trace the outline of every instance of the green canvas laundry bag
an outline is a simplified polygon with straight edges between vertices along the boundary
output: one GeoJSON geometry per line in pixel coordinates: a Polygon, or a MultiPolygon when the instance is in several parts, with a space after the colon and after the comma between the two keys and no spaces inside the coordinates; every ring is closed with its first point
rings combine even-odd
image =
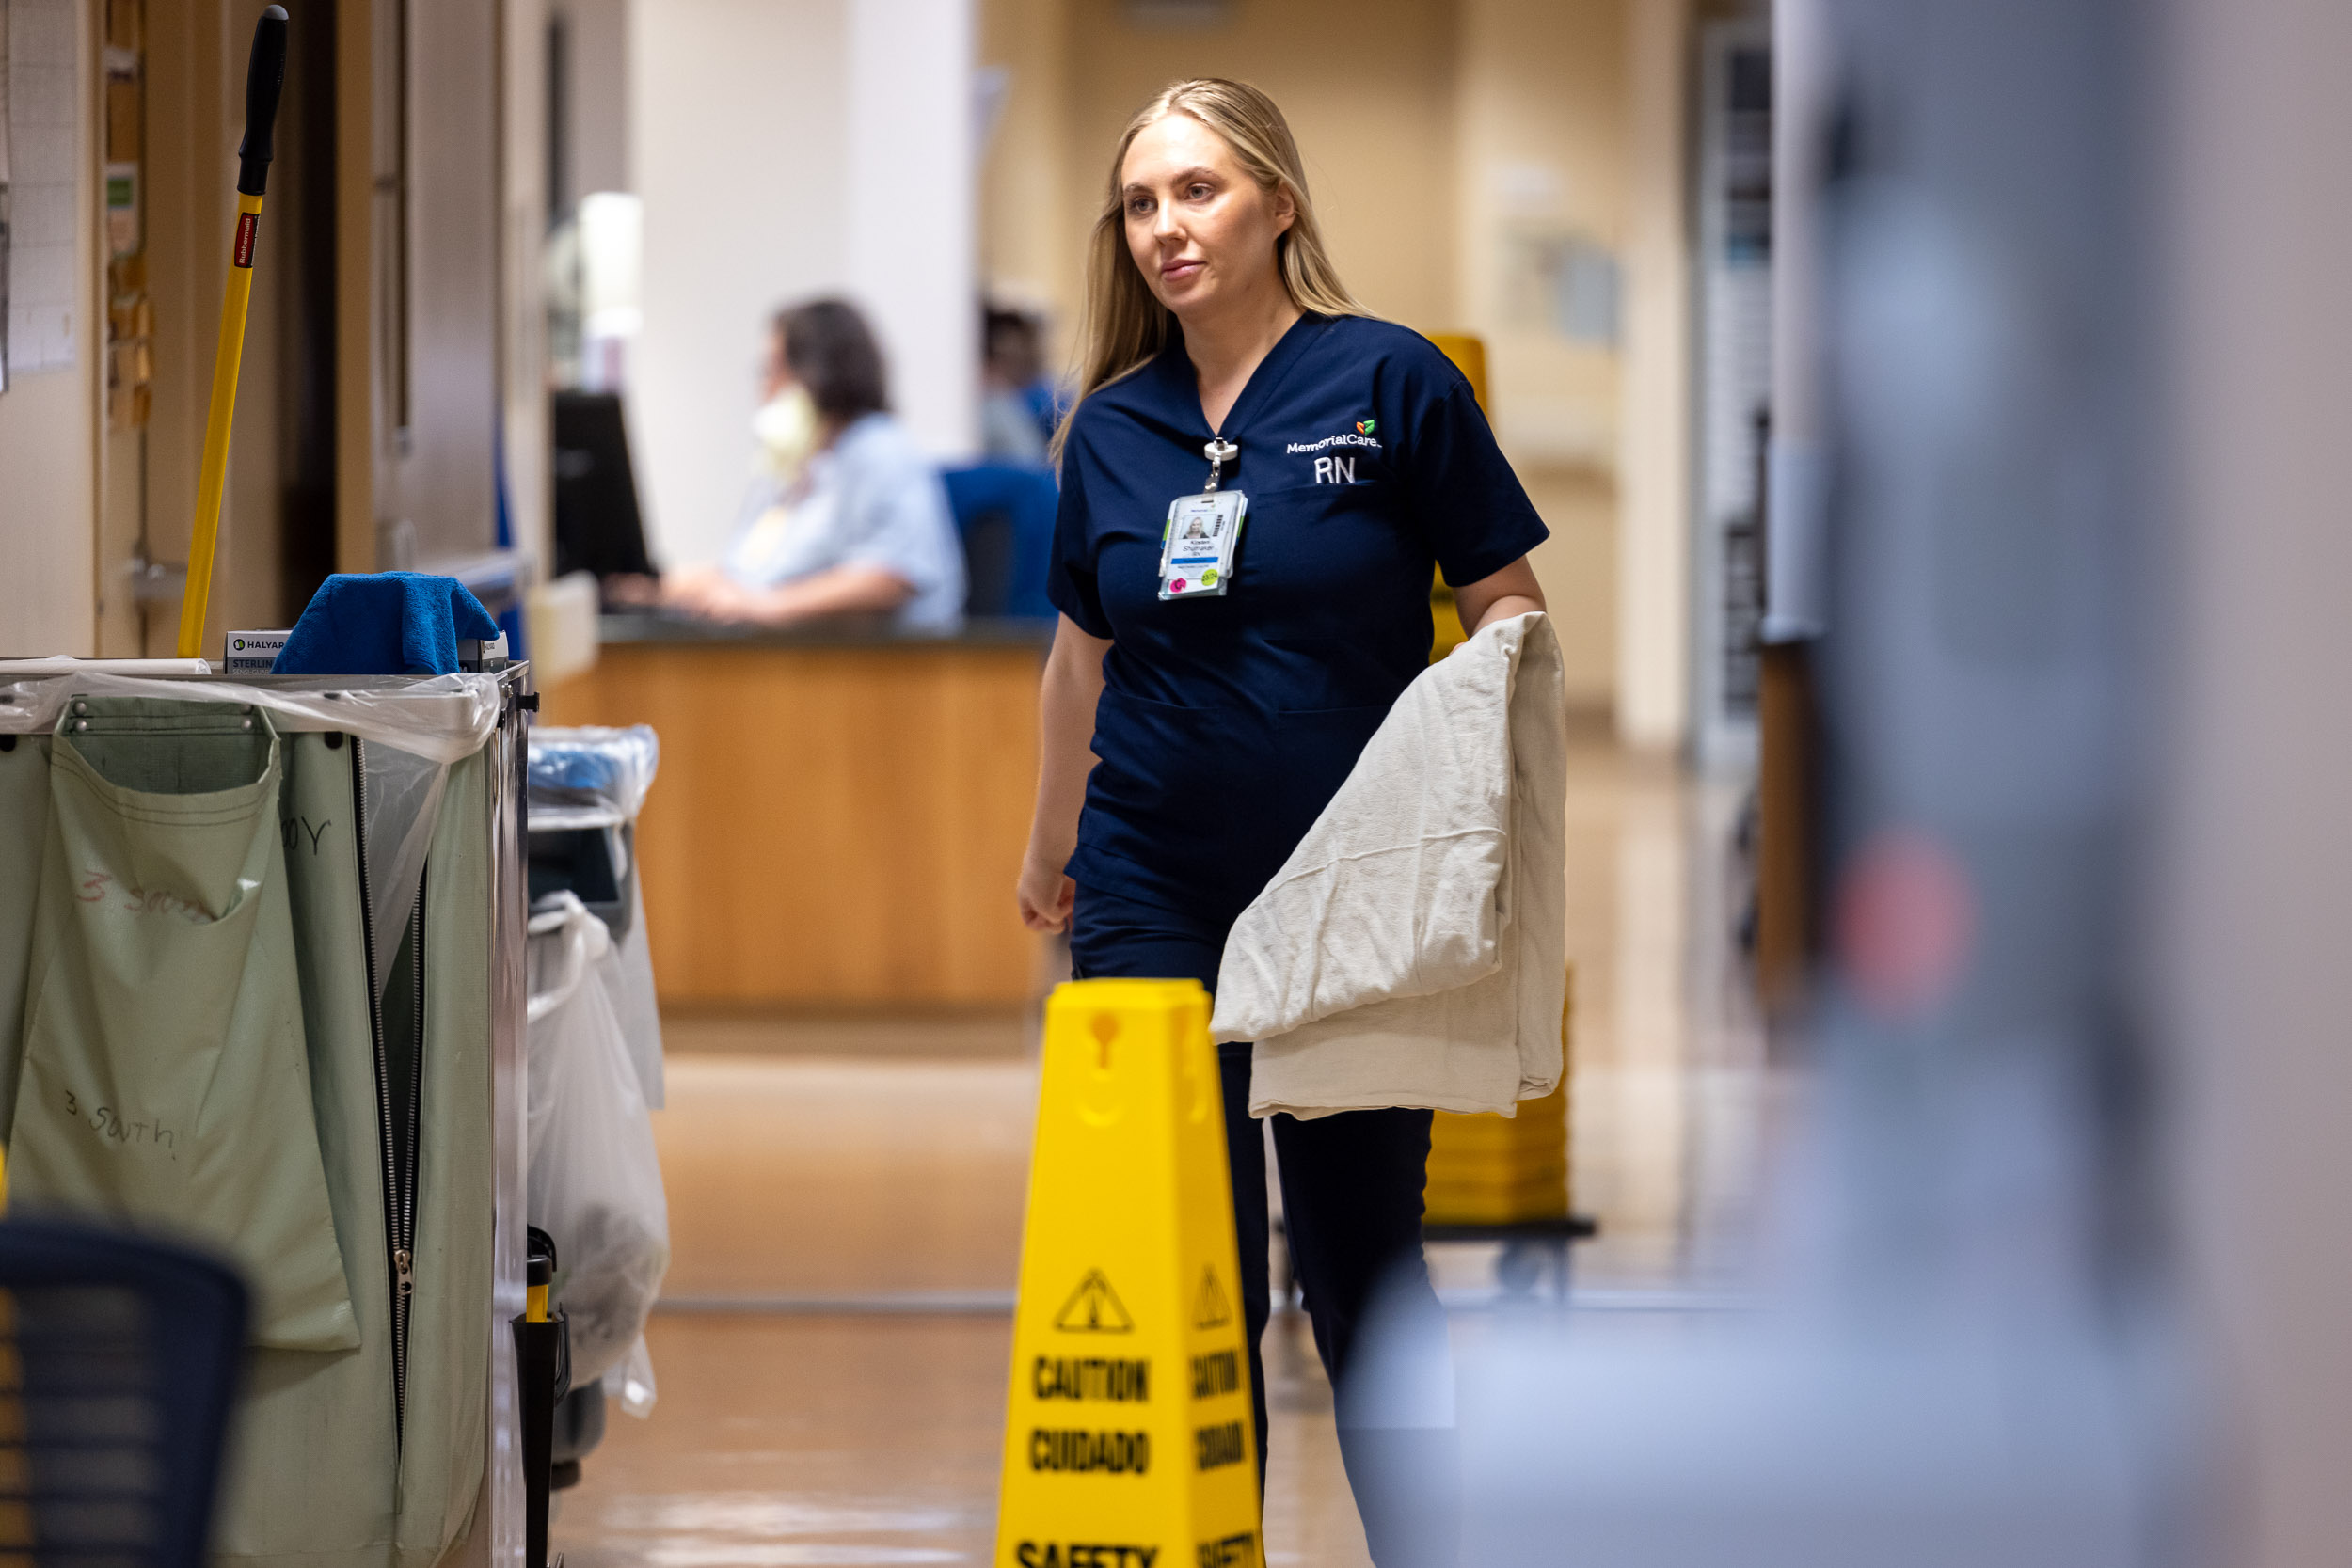
{"type": "Polygon", "coordinates": [[[24,1002],[29,974],[33,920],[48,810],[48,737],[44,735],[0,733],[0,1151],[12,1120],[13,1102],[20,1073],[24,1002]]]}
{"type": "Polygon", "coordinates": [[[493,1308],[491,1232],[494,1203],[491,976],[495,968],[492,828],[500,751],[486,747],[451,765],[421,879],[390,940],[388,974],[372,977],[370,930],[393,924],[380,869],[383,745],[350,733],[282,734],[280,816],[320,1143],[362,1342],[357,1352],[326,1354],[265,1349],[251,1355],[227,1452],[210,1560],[218,1568],[432,1568],[487,1528],[481,1499],[488,1427],[491,1336],[512,1332],[493,1308]]]}
{"type": "Polygon", "coordinates": [[[80,1213],[214,1244],[237,1263],[254,1292],[253,1343],[274,1349],[338,1352],[360,1341],[329,1201],[313,1104],[281,835],[279,741],[265,713],[239,705],[98,697],[70,705],[50,745],[49,807],[34,914],[20,1076],[8,1148],[10,1207],[80,1213]]]}

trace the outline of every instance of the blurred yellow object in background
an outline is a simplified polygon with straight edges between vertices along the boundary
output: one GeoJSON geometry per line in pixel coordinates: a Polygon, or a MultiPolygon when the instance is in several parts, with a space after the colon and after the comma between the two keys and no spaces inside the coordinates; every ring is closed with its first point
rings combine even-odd
{"type": "MultiPolygon", "coordinates": [[[[1432,334],[1428,341],[1441,351],[1465,375],[1482,410],[1487,410],[1486,359],[1483,339],[1470,334],[1432,334]]],[[[1467,638],[1452,588],[1446,584],[1440,573],[1433,577],[1431,603],[1434,637],[1430,658],[1433,663],[1448,655],[1467,638]]]]}
{"type": "Polygon", "coordinates": [[[1519,1103],[1515,1116],[1437,1114],[1433,1121],[1424,1201],[1426,1224],[1486,1225],[1566,1217],[1570,1212],[1568,1112],[1572,1045],[1573,968],[1562,1014],[1563,1068],[1559,1086],[1550,1096],[1519,1103]]]}
{"type": "MultiPolygon", "coordinates": [[[[1436,1114],[1424,1201],[1429,1224],[1501,1224],[1524,1220],[1565,1218],[1570,1212],[1567,1154],[1569,1012],[1573,997],[1573,972],[1562,1021],[1564,1067],[1559,1089],[1546,1098],[1519,1104],[1516,1116],[1436,1114]]],[[[1488,412],[1486,356],[1483,339],[1470,334],[1431,334],[1429,340],[1464,373],[1482,409],[1488,412]]],[[[1468,639],[1453,593],[1440,575],[1432,581],[1433,664],[1468,639]]]]}
{"type": "Polygon", "coordinates": [[[1489,411],[1486,346],[1482,338],[1470,334],[1431,334],[1428,341],[1449,358],[1466,377],[1482,410],[1489,411]]]}

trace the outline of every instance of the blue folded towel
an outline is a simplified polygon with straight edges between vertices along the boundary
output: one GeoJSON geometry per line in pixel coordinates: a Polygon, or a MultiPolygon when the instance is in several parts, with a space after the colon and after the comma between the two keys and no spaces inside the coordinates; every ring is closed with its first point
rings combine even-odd
{"type": "Polygon", "coordinates": [[[339,574],[328,577],[308,605],[272,665],[274,674],[449,674],[458,670],[458,640],[494,641],[501,629],[474,596],[455,578],[405,572],[387,572],[369,575],[339,574]]]}

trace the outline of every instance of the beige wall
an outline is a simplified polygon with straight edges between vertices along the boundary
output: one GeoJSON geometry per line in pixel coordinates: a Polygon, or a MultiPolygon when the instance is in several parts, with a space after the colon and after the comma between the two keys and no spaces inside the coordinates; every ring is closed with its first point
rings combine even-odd
{"type": "Polygon", "coordinates": [[[1086,230],[1088,207],[1083,200],[1071,207],[1065,186],[1072,112],[1067,85],[1070,0],[986,0],[976,8],[976,52],[979,64],[1005,71],[1006,91],[992,135],[982,151],[976,223],[981,283],[988,291],[1052,310],[1057,329],[1073,319],[1078,285],[1078,249],[1086,230]]]}
{"type": "Polygon", "coordinates": [[[96,652],[93,641],[91,387],[87,358],[76,369],[21,377],[0,398],[0,547],[8,555],[8,568],[0,571],[0,657],[86,656],[96,652]]]}
{"type": "Polygon", "coordinates": [[[1550,537],[1533,553],[1533,562],[1561,641],[1568,702],[1581,711],[1614,712],[1618,630],[1617,598],[1617,491],[1605,472],[1592,467],[1522,467],[1519,472],[1534,503],[1550,531],[1550,537]]]}
{"type": "Polygon", "coordinates": [[[1461,218],[1454,240],[1464,322],[1488,343],[1492,413],[1497,434],[1553,534],[1533,560],[1562,639],[1570,699],[1586,707],[1615,707],[1618,674],[1618,502],[1615,468],[1620,364],[1613,348],[1571,341],[1514,312],[1508,285],[1515,244],[1579,237],[1622,255],[1627,206],[1626,0],[1466,0],[1460,10],[1456,180],[1461,218]]]}
{"type": "Polygon", "coordinates": [[[972,11],[963,0],[631,0],[629,128],[631,178],[644,204],[643,331],[632,346],[627,382],[633,457],[656,557],[671,566],[715,559],[726,548],[750,475],[755,369],[774,308],[818,293],[844,293],[868,312],[890,364],[893,407],[934,457],[958,458],[972,449],[977,358],[971,137],[972,11]]]}
{"type": "Polygon", "coordinates": [[[1568,340],[1513,312],[1505,285],[1512,244],[1580,237],[1621,254],[1626,233],[1627,181],[1625,0],[1468,0],[1461,9],[1463,40],[1459,77],[1461,224],[1456,237],[1466,322],[1487,341],[1497,431],[1516,462],[1526,467],[1608,469],[1614,461],[1619,356],[1608,347],[1568,340]]]}
{"type": "Polygon", "coordinates": [[[1070,0],[1071,206],[1084,224],[1100,209],[1109,150],[1137,106],[1168,81],[1188,75],[1224,75],[1250,81],[1281,103],[1301,146],[1319,215],[1343,277],[1373,310],[1428,331],[1450,330],[1456,323],[1450,236],[1456,214],[1451,173],[1453,7],[1442,0],[1235,0],[1228,25],[1197,30],[1136,26],[1123,0],[1070,0]]]}
{"type": "Polygon", "coordinates": [[[1691,0],[1629,0],[1624,71],[1629,86],[1627,230],[1623,247],[1623,327],[1626,367],[1618,436],[1618,496],[1616,719],[1620,737],[1644,748],[1669,749],[1685,739],[1689,721],[1690,560],[1693,406],[1691,384],[1691,298],[1686,172],[1691,0]]]}
{"type": "Polygon", "coordinates": [[[97,337],[96,302],[90,277],[96,217],[94,207],[94,78],[88,14],[83,10],[77,26],[79,166],[87,169],[77,202],[77,228],[81,238],[73,331],[78,341],[74,368],[19,376],[0,397],[0,656],[88,655],[95,652],[92,568],[96,454],[93,445],[97,337]]]}
{"type": "Polygon", "coordinates": [[[741,0],[696,0],[696,4],[630,6],[630,169],[644,204],[643,329],[628,364],[630,437],[651,549],[671,565],[713,558],[723,548],[749,468],[748,425],[755,400],[753,375],[769,310],[840,277],[846,264],[838,231],[847,198],[846,19],[841,0],[798,0],[771,6],[741,0]],[[751,141],[743,106],[761,103],[764,141],[751,141]]]}
{"type": "Polygon", "coordinates": [[[1137,24],[1124,0],[989,0],[980,7],[980,61],[1009,69],[1010,92],[983,165],[980,230],[983,278],[1051,307],[1059,332],[1077,317],[1084,240],[1102,201],[1108,152],[1134,110],[1164,85],[1183,76],[1225,74],[1263,87],[1282,104],[1304,150],[1311,186],[1335,258],[1352,288],[1376,311],[1430,332],[1459,329],[1451,240],[1455,222],[1452,69],[1456,35],[1450,0],[1236,0],[1224,25],[1200,28],[1137,24]]]}
{"type": "Polygon", "coordinates": [[[1102,195],[1108,151],[1132,111],[1166,82],[1184,75],[1231,74],[1263,87],[1281,103],[1300,141],[1316,203],[1343,276],[1374,310],[1426,332],[1474,331],[1488,341],[1496,430],[1554,535],[1534,559],[1562,631],[1572,696],[1582,705],[1613,705],[1619,679],[1617,500],[1619,355],[1513,318],[1505,307],[1505,235],[1576,235],[1621,250],[1629,226],[1628,0],[1233,0],[1221,24],[1188,28],[1138,24],[1128,0],[982,0],[979,59],[1010,74],[1003,112],[983,161],[979,225],[982,277],[1004,293],[1047,306],[1065,358],[1081,298],[1080,257],[1102,195]]]}

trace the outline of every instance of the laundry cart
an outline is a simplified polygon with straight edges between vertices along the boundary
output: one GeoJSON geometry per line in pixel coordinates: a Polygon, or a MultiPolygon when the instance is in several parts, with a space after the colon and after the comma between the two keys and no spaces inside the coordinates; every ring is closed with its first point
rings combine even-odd
{"type": "Polygon", "coordinates": [[[253,1294],[248,1353],[213,1533],[215,1560],[278,1568],[426,1568],[444,1560],[517,1568],[525,1550],[512,1320],[524,1313],[524,728],[535,705],[525,666],[437,677],[215,678],[47,661],[0,667],[0,1115],[11,1212],[71,1214],[197,1243],[236,1265],[253,1294]]]}

